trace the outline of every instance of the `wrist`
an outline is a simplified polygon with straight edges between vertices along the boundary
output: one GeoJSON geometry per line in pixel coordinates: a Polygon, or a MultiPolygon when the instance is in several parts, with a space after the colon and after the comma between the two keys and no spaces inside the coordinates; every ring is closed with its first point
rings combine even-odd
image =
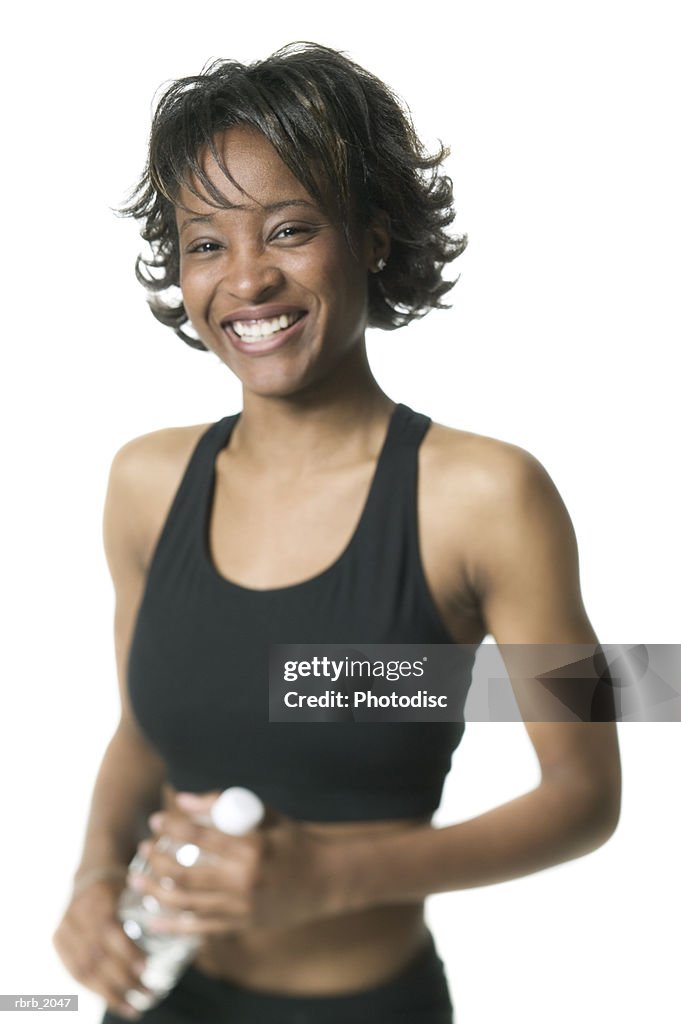
{"type": "Polygon", "coordinates": [[[326,870],[329,881],[328,897],[329,913],[335,915],[357,912],[392,901],[384,898],[384,888],[381,882],[384,866],[382,843],[383,837],[353,837],[341,842],[336,841],[328,845],[326,870]]]}
{"type": "Polygon", "coordinates": [[[422,878],[423,863],[437,831],[429,824],[388,831],[382,834],[348,839],[347,843],[339,843],[334,853],[336,878],[335,895],[341,912],[359,911],[386,905],[421,903],[431,891],[422,878]]]}
{"type": "Polygon", "coordinates": [[[319,850],[321,857],[320,864],[321,868],[322,898],[320,902],[323,917],[339,916],[357,909],[354,879],[358,869],[358,854],[352,841],[348,842],[328,841],[321,840],[319,850]]]}
{"type": "Polygon", "coordinates": [[[73,898],[92,885],[101,881],[115,881],[124,882],[127,876],[128,870],[127,865],[117,864],[112,863],[92,867],[84,870],[79,869],[74,876],[71,896],[73,898]]]}

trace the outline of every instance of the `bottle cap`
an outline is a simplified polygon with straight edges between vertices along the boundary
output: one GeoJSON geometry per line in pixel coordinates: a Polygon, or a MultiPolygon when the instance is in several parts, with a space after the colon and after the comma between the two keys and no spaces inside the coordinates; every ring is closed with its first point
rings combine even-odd
{"type": "Polygon", "coordinates": [[[213,824],[222,832],[234,835],[243,835],[255,828],[263,819],[265,811],[264,805],[255,793],[243,787],[230,787],[219,796],[211,807],[210,816],[213,824]]]}

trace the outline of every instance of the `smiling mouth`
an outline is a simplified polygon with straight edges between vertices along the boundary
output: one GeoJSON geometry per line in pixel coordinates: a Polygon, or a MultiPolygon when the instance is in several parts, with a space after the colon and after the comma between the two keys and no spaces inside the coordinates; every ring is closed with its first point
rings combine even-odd
{"type": "Polygon", "coordinates": [[[242,341],[260,341],[271,337],[290,327],[305,315],[304,310],[294,314],[283,314],[274,317],[250,320],[241,320],[229,321],[225,323],[242,341]]]}

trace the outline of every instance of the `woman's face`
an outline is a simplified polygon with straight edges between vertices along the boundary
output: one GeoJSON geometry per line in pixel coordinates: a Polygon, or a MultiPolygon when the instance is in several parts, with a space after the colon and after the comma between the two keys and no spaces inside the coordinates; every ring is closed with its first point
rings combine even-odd
{"type": "Polygon", "coordinates": [[[180,254],[180,282],[186,311],[201,340],[225,362],[241,380],[245,389],[264,395],[288,396],[322,379],[363,339],[367,317],[367,276],[385,250],[386,239],[379,228],[357,230],[354,255],[335,216],[320,209],[262,134],[248,127],[234,127],[216,139],[224,161],[243,193],[226,178],[210,153],[203,163],[211,182],[225,196],[225,208],[216,208],[183,189],[176,209],[180,254]]]}

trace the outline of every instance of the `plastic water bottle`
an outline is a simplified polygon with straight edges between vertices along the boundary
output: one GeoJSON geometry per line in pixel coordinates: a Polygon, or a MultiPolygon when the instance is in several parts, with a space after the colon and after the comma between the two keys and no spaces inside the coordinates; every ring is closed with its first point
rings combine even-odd
{"type": "MultiPolygon", "coordinates": [[[[148,996],[134,989],[126,993],[126,999],[137,1010],[144,1011],[155,1005],[171,991],[186,967],[195,955],[202,941],[201,937],[193,935],[181,935],[155,932],[150,922],[153,918],[178,916],[176,910],[162,906],[152,895],[139,893],[127,887],[121,895],[118,912],[124,930],[146,955],[145,969],[139,980],[151,992],[148,996]]],[[[254,793],[241,787],[231,787],[220,795],[211,808],[209,818],[194,817],[197,824],[214,826],[225,834],[243,835],[257,827],[264,815],[264,805],[254,793]]],[[[155,845],[157,849],[174,856],[177,861],[184,866],[210,861],[212,857],[194,844],[184,843],[162,836],[155,845]]],[[[150,874],[150,864],[137,854],[130,863],[129,870],[139,874],[150,874]]]]}

